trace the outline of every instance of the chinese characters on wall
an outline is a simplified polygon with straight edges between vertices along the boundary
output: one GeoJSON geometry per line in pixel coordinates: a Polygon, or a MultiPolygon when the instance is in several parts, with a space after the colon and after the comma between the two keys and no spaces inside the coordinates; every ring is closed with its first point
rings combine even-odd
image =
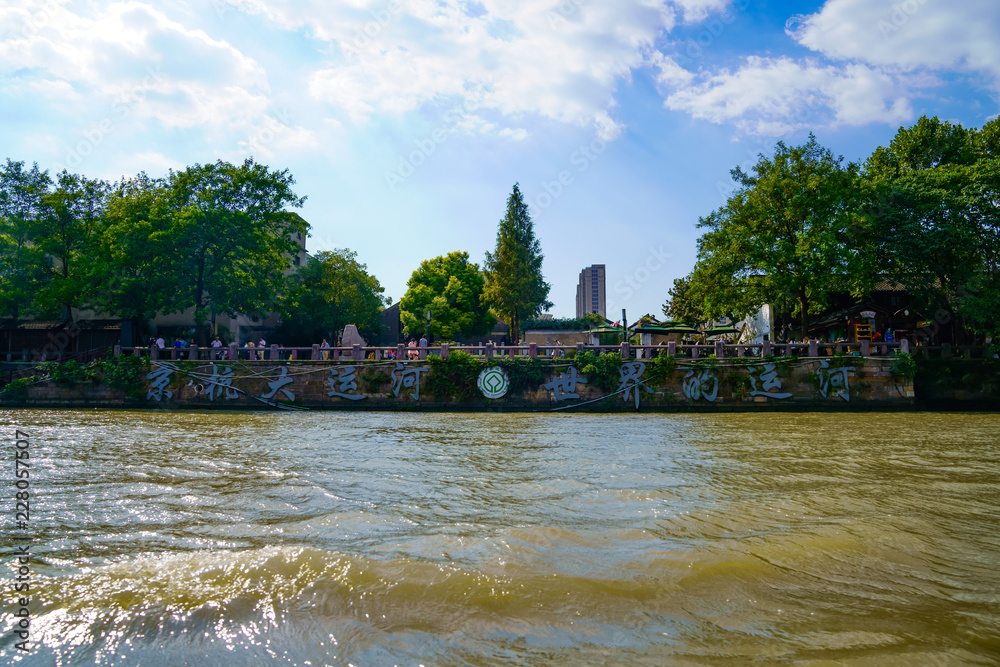
{"type": "MultiPolygon", "coordinates": [[[[220,367],[212,362],[210,374],[184,371],[174,363],[160,362],[155,364],[145,378],[150,382],[146,400],[159,402],[173,398],[174,392],[168,388],[174,375],[179,373],[193,378],[188,384],[212,401],[238,399],[241,395],[274,405],[274,401],[296,402],[296,395],[292,389],[297,376],[291,373],[288,366],[281,366],[263,376],[269,390],[257,395],[234,386],[234,382],[249,379],[254,376],[238,377],[230,366],[220,367]]],[[[321,371],[307,369],[298,374],[307,376],[319,372],[329,372],[325,380],[329,388],[326,397],[356,402],[369,397],[358,389],[358,367],[353,365],[327,367],[321,371]]],[[[720,368],[688,368],[681,381],[681,393],[690,401],[714,402],[719,398],[720,382],[720,368]]],[[[749,396],[758,399],[784,400],[794,397],[792,392],[784,391],[775,362],[746,366],[750,387],[749,396]]],[[[819,367],[813,371],[819,396],[824,399],[835,398],[850,401],[849,373],[856,371],[853,366],[831,367],[828,360],[818,360],[819,367]]],[[[646,363],[628,360],[619,367],[619,385],[611,396],[620,394],[625,402],[632,400],[638,410],[642,392],[655,393],[645,379],[646,363]]],[[[401,395],[419,403],[421,376],[431,370],[428,366],[413,367],[397,361],[389,377],[392,396],[399,400],[401,395]]],[[[552,402],[581,401],[579,386],[588,384],[589,380],[573,365],[539,387],[548,391],[552,402]]]]}

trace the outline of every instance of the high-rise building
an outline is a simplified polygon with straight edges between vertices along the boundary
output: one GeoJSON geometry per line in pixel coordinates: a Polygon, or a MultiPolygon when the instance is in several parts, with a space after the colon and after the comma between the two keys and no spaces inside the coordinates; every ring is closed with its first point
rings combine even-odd
{"type": "Polygon", "coordinates": [[[576,303],[576,317],[581,318],[588,313],[599,313],[603,318],[606,314],[605,269],[605,265],[601,264],[588,267],[581,271],[577,288],[576,303]]]}

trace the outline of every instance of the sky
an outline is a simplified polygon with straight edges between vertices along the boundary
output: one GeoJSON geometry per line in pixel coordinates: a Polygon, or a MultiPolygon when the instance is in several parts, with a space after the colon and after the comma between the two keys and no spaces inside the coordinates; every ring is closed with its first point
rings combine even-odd
{"type": "Polygon", "coordinates": [[[689,273],[696,259],[697,221],[722,205],[732,187],[730,169],[751,167],[759,153],[772,154],[776,142],[803,144],[810,134],[847,161],[860,161],[923,114],[978,128],[1000,112],[1000,4],[995,0],[801,0],[214,0],[130,1],[0,0],[0,157],[114,181],[144,171],[154,177],[198,163],[254,159],[276,170],[288,169],[306,203],[299,212],[313,227],[307,250],[353,249],[396,301],[419,262],[460,249],[482,265],[515,182],[526,197],[545,256],[543,267],[556,317],[574,317],[577,274],[590,264],[606,264],[608,317],[659,315],[673,280],[689,273]]]}

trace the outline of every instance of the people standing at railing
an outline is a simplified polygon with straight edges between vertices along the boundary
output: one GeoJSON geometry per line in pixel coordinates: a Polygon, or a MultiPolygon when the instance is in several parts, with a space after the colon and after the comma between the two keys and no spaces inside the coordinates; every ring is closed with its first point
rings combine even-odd
{"type": "Polygon", "coordinates": [[[259,349],[257,353],[257,360],[264,360],[264,350],[267,344],[263,336],[262,336],[259,341],[257,345],[259,349]]]}
{"type": "Polygon", "coordinates": [[[330,345],[327,339],[323,338],[320,347],[322,351],[321,356],[322,360],[327,361],[329,358],[329,351],[330,345]]]}
{"type": "Polygon", "coordinates": [[[416,351],[417,343],[415,339],[412,338],[409,340],[408,347],[412,349],[408,352],[408,358],[411,360],[415,360],[418,356],[418,352],[416,351]]]}
{"type": "Polygon", "coordinates": [[[213,357],[218,360],[222,358],[221,351],[223,344],[219,336],[215,336],[215,337],[211,345],[214,351],[213,357]]]}

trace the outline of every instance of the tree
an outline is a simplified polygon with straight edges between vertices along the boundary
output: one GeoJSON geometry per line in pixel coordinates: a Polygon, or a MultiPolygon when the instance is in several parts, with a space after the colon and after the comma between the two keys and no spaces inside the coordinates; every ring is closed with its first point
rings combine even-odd
{"type": "Polygon", "coordinates": [[[913,127],[900,128],[889,147],[879,147],[865,163],[871,251],[880,270],[903,285],[912,296],[917,309],[932,314],[939,324],[949,320],[961,328],[986,335],[996,332],[1000,318],[1000,218],[997,211],[1000,204],[1000,124],[995,119],[977,132],[933,118],[921,117],[913,127]]]}
{"type": "Polygon", "coordinates": [[[553,304],[547,300],[551,285],[544,281],[542,270],[543,255],[540,244],[534,234],[533,223],[518,186],[516,183],[507,202],[506,216],[499,222],[495,252],[486,254],[484,298],[495,315],[510,326],[512,342],[520,342],[520,321],[539,314],[553,304]]]}
{"type": "Polygon", "coordinates": [[[865,174],[871,180],[888,182],[908,173],[930,169],[942,165],[971,164],[976,161],[976,153],[973,141],[974,135],[961,126],[955,126],[946,121],[940,121],[937,117],[929,118],[923,116],[910,128],[900,128],[888,147],[878,147],[865,162],[865,174]]]}
{"type": "MultiPolygon", "coordinates": [[[[48,267],[44,254],[34,243],[34,233],[45,211],[44,198],[52,184],[47,172],[40,171],[36,163],[29,169],[25,169],[25,164],[8,159],[0,172],[0,315],[13,319],[12,333],[16,329],[18,320],[36,310],[38,304],[37,295],[48,280],[48,267]]],[[[11,350],[12,336],[7,340],[8,354],[11,350]]]]}
{"type": "Polygon", "coordinates": [[[287,170],[276,172],[248,158],[240,167],[220,161],[213,164],[192,166],[180,172],[171,172],[165,182],[166,213],[171,218],[170,239],[175,249],[172,259],[171,288],[168,294],[168,310],[178,311],[193,307],[195,324],[201,344],[207,343],[206,322],[210,313],[246,314],[252,316],[262,316],[276,309],[284,284],[284,273],[290,268],[289,257],[298,252],[298,245],[290,238],[293,233],[307,233],[308,225],[299,217],[284,212],[287,206],[300,207],[304,201],[291,190],[294,180],[287,170]]]}
{"type": "Polygon", "coordinates": [[[861,291],[863,257],[851,236],[861,195],[856,164],[845,166],[810,135],[808,143],[791,148],[779,141],[772,159],[761,155],[751,174],[735,168],[731,173],[738,186],[725,205],[699,221],[699,227],[708,229],[698,241],[698,260],[692,278],[692,297],[702,301],[705,315],[712,317],[734,314],[747,315],[762,304],[786,299],[797,303],[803,337],[808,335],[809,310],[825,304],[828,293],[848,287],[861,291]]]}
{"type": "Polygon", "coordinates": [[[694,326],[705,321],[704,314],[700,303],[692,289],[693,283],[691,274],[685,277],[674,279],[672,288],[668,292],[669,299],[662,307],[664,315],[674,320],[680,321],[689,326],[694,326]]]}
{"type": "Polygon", "coordinates": [[[98,242],[102,230],[109,187],[106,182],[89,178],[64,171],[56,176],[54,188],[43,197],[43,214],[33,228],[33,243],[49,260],[46,264],[48,280],[38,295],[39,307],[46,312],[59,313],[67,322],[71,317],[71,309],[83,306],[91,301],[95,290],[99,288],[92,275],[98,242]]]}
{"type": "Polygon", "coordinates": [[[299,345],[311,345],[325,338],[334,342],[337,334],[348,324],[355,324],[364,336],[377,336],[382,332],[381,313],[384,305],[388,305],[390,299],[382,296],[384,290],[376,278],[368,273],[366,265],[358,263],[356,252],[346,249],[318,252],[292,276],[287,294],[282,301],[281,311],[283,319],[282,327],[276,335],[286,344],[299,345]]]}
{"type": "Polygon", "coordinates": [[[423,261],[407,283],[408,289],[400,304],[400,317],[407,335],[416,336],[423,332],[426,325],[426,311],[431,311],[430,334],[446,340],[453,340],[458,336],[472,336],[486,334],[491,330],[495,321],[483,299],[485,280],[477,264],[469,262],[468,252],[461,251],[423,261]]]}
{"type": "Polygon", "coordinates": [[[135,177],[121,180],[111,188],[105,211],[105,221],[88,273],[93,282],[91,302],[97,310],[115,314],[132,321],[137,331],[160,310],[164,310],[173,299],[167,297],[175,288],[170,285],[176,257],[171,230],[172,222],[167,210],[165,183],[141,173],[135,177]]]}

